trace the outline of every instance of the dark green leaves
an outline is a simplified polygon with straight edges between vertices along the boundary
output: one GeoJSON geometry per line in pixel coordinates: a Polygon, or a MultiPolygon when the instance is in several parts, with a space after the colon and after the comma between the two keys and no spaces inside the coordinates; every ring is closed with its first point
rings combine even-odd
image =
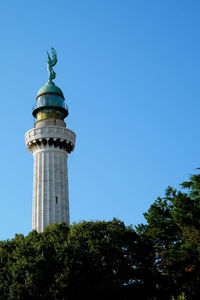
{"type": "Polygon", "coordinates": [[[15,239],[0,244],[0,259],[1,263],[0,274],[0,299],[84,299],[82,298],[93,299],[132,299],[133,293],[136,299],[144,299],[155,292],[155,280],[153,279],[154,263],[154,256],[152,253],[152,244],[147,241],[141,239],[131,227],[126,227],[123,222],[115,219],[113,221],[107,222],[82,222],[68,227],[64,224],[50,226],[46,228],[44,232],[39,234],[33,230],[26,238],[21,235],[16,235],[15,239]]]}

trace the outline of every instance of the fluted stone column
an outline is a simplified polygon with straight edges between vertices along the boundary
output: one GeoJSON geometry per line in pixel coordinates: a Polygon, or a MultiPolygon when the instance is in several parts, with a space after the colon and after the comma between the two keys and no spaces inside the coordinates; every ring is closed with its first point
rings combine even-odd
{"type": "Polygon", "coordinates": [[[76,136],[75,136],[74,132],[64,127],[54,126],[46,126],[44,127],[40,127],[29,130],[25,135],[26,146],[29,151],[33,154],[34,162],[33,187],[33,205],[32,228],[39,232],[43,231],[44,227],[51,224],[64,222],[69,225],[69,203],[68,180],[67,160],[68,154],[74,149],[76,136]]]}

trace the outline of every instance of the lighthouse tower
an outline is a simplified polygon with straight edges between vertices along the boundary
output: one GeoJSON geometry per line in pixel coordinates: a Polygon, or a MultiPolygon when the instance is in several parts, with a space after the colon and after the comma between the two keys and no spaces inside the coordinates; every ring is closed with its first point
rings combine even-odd
{"type": "Polygon", "coordinates": [[[33,182],[33,198],[32,221],[32,228],[41,233],[47,225],[51,224],[64,222],[69,225],[69,203],[68,180],[68,173],[67,162],[68,154],[74,150],[76,137],[74,132],[66,128],[66,124],[64,120],[68,115],[68,110],[63,93],[60,88],[56,86],[52,80],[55,79],[55,73],[52,67],[57,63],[57,57],[55,49],[52,47],[52,56],[51,58],[47,51],[47,67],[49,74],[49,81],[37,92],[36,103],[33,108],[32,114],[36,120],[34,128],[25,133],[25,138],[26,146],[29,152],[33,154],[34,163],[33,182]]]}

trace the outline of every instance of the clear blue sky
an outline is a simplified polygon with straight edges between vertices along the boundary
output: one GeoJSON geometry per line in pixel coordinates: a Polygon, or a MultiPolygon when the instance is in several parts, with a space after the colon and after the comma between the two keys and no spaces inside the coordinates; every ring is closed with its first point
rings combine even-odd
{"type": "Polygon", "coordinates": [[[1,192],[0,203],[0,240],[14,237],[15,233],[27,234],[31,231],[32,215],[32,198],[33,162],[32,155],[25,149],[24,133],[33,127],[32,109],[38,89],[47,81],[46,60],[46,51],[53,47],[58,51],[58,63],[55,68],[57,75],[55,83],[61,88],[66,98],[70,113],[66,121],[68,127],[77,133],[76,149],[69,159],[69,182],[71,223],[83,220],[109,220],[115,217],[124,221],[126,225],[144,222],[143,214],[158,196],[162,196],[166,187],[170,185],[176,187],[200,166],[200,32],[200,1],[170,0],[88,0],[38,1],[1,1],[0,10],[0,74],[1,112],[0,125],[1,131],[0,164],[1,168],[0,177],[1,192]]]}

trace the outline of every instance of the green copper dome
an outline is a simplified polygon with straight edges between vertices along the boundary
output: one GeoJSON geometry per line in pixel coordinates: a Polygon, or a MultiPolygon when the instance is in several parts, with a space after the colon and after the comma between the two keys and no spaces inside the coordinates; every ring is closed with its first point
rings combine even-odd
{"type": "Polygon", "coordinates": [[[52,81],[48,81],[44,86],[40,88],[37,94],[36,100],[39,96],[47,94],[53,94],[58,95],[62,97],[64,100],[64,96],[60,88],[55,85],[52,81]]]}

